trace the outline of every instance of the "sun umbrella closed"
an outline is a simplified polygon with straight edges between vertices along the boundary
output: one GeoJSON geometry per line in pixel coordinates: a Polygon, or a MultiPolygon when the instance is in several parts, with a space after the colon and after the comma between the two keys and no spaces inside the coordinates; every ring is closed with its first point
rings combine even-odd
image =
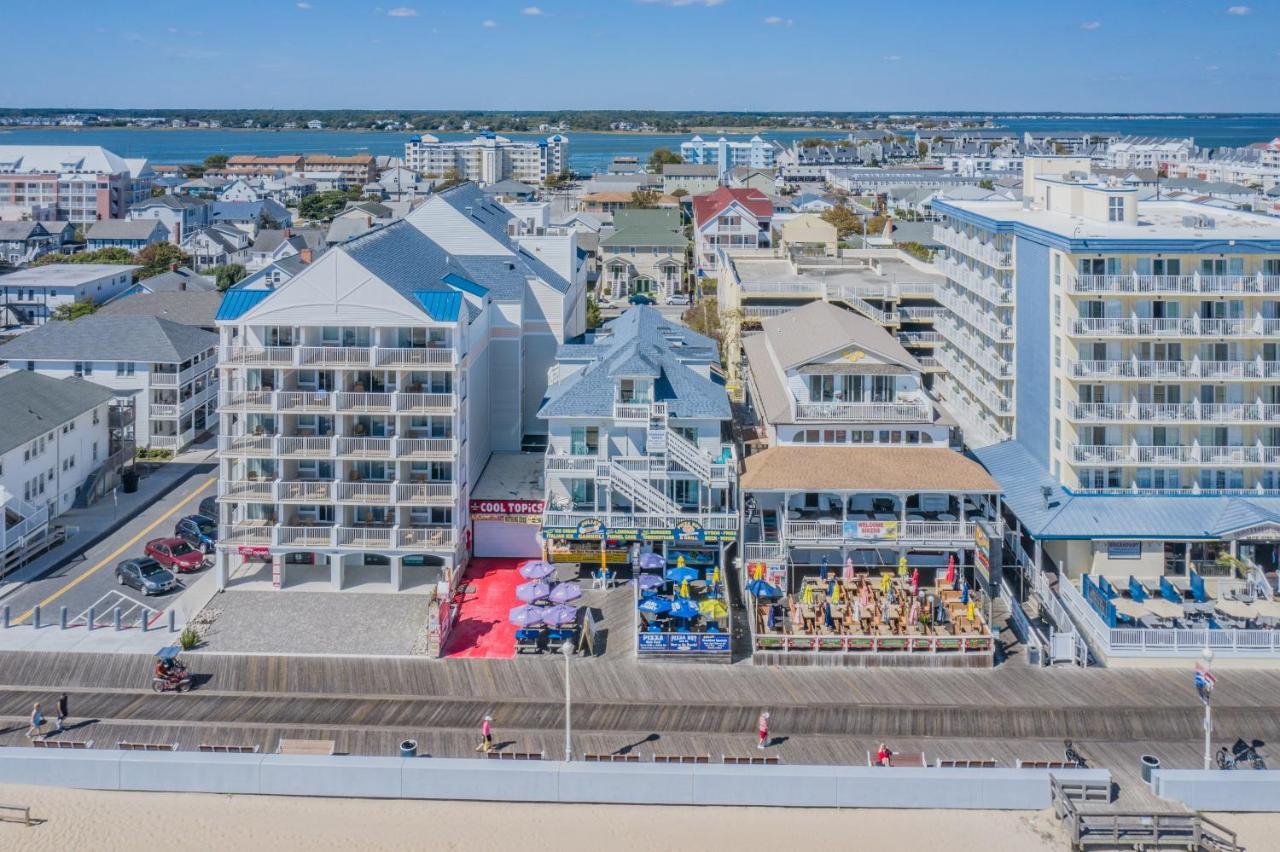
{"type": "Polygon", "coordinates": [[[689,580],[690,579],[686,578],[681,581],[679,593],[681,597],[686,598],[690,597],[689,580]]]}
{"type": "Polygon", "coordinates": [[[813,586],[806,586],[802,596],[802,603],[807,606],[813,604],[813,586]]]}

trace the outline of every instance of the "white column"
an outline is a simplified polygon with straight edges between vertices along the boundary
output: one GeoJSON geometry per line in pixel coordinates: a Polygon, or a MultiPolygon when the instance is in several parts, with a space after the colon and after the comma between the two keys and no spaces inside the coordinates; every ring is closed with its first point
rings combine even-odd
{"type": "Polygon", "coordinates": [[[216,588],[220,592],[226,589],[228,579],[230,554],[226,549],[219,549],[216,553],[215,558],[216,588]]]}
{"type": "Polygon", "coordinates": [[[331,584],[332,590],[336,591],[340,591],[343,585],[344,565],[345,554],[331,554],[329,557],[330,562],[331,584]]]}
{"type": "Polygon", "coordinates": [[[403,557],[399,556],[393,556],[390,560],[390,581],[393,591],[401,591],[403,587],[403,557]]]}

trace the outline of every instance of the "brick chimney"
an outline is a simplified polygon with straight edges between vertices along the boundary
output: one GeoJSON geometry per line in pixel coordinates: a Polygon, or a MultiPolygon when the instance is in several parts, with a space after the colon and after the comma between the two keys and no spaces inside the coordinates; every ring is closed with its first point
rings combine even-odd
{"type": "Polygon", "coordinates": [[[304,248],[299,251],[299,256],[304,264],[310,264],[312,261],[312,250],[309,248],[304,248]]]}
{"type": "Polygon", "coordinates": [[[292,237],[292,233],[291,228],[287,227],[283,229],[283,236],[286,241],[292,237]]]}
{"type": "Polygon", "coordinates": [[[170,272],[176,272],[179,267],[179,263],[175,261],[170,263],[170,272]]]}

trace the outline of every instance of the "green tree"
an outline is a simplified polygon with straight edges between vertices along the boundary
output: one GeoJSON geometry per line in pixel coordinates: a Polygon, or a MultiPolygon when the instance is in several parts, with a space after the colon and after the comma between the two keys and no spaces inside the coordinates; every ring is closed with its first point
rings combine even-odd
{"type": "Polygon", "coordinates": [[[929,152],[929,147],[928,143],[922,141],[917,143],[917,154],[918,158],[923,159],[927,157],[929,152]]]}
{"type": "Polygon", "coordinates": [[[863,234],[863,223],[860,217],[847,204],[841,203],[820,214],[823,220],[836,227],[838,236],[843,238],[853,234],[863,234]]]}
{"type": "Polygon", "coordinates": [[[144,267],[137,273],[140,280],[160,274],[168,270],[175,264],[179,266],[188,266],[191,262],[191,257],[173,243],[165,241],[148,245],[137,253],[135,261],[144,267]]]}
{"type": "Polygon", "coordinates": [[[681,198],[685,197],[689,195],[688,191],[682,188],[677,188],[670,194],[676,198],[681,198]]]}
{"type": "Polygon", "coordinates": [[[118,247],[111,247],[92,251],[86,251],[71,255],[58,253],[52,253],[44,255],[33,261],[32,266],[40,266],[54,264],[132,264],[135,256],[126,249],[118,247]]]}
{"type": "Polygon", "coordinates": [[[217,288],[220,292],[227,290],[246,277],[247,271],[244,266],[237,263],[217,266],[207,272],[214,275],[217,288]]]}
{"type": "Polygon", "coordinates": [[[634,208],[646,209],[656,208],[660,196],[655,190],[645,189],[638,189],[632,192],[630,199],[630,206],[634,208]]]}
{"type": "Polygon", "coordinates": [[[97,310],[97,306],[91,302],[66,303],[56,306],[50,316],[53,321],[71,321],[92,314],[97,310]]]}
{"type": "Polygon", "coordinates": [[[800,143],[801,148],[811,148],[827,146],[833,145],[830,141],[822,137],[810,137],[803,139],[800,143]]]}
{"type": "Polygon", "coordinates": [[[586,304],[586,320],[588,331],[597,328],[602,324],[602,319],[599,304],[596,299],[592,297],[588,297],[586,304]]]}
{"type": "Polygon", "coordinates": [[[224,154],[212,154],[204,158],[203,164],[203,168],[207,170],[218,170],[223,169],[226,165],[228,160],[228,156],[224,154]]]}
{"type": "Polygon", "coordinates": [[[988,190],[994,190],[994,181],[990,179],[984,179],[986,178],[980,180],[978,186],[983,189],[988,190]]]}
{"type": "Polygon", "coordinates": [[[458,185],[464,182],[463,178],[456,169],[447,169],[443,176],[443,182],[438,184],[434,188],[435,192],[443,191],[458,185]]]}
{"type": "Polygon", "coordinates": [[[298,204],[298,212],[301,217],[312,220],[321,221],[328,221],[345,208],[350,196],[348,192],[340,190],[313,193],[303,198],[298,204]]]}
{"type": "Polygon", "coordinates": [[[679,164],[683,163],[683,158],[678,154],[665,147],[658,147],[652,152],[648,162],[648,167],[651,172],[658,173],[662,173],[662,167],[667,164],[679,164]]]}
{"type": "Polygon", "coordinates": [[[932,259],[933,252],[928,248],[915,240],[896,244],[898,248],[910,255],[924,262],[930,262],[932,259]]]}
{"type": "Polygon", "coordinates": [[[550,189],[558,188],[564,186],[572,181],[572,174],[568,169],[557,174],[549,174],[544,181],[544,185],[550,189]]]}

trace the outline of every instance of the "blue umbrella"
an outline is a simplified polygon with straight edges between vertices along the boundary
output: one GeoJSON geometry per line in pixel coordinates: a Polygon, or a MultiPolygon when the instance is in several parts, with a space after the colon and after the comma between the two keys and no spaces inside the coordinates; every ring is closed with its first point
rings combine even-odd
{"type": "Polygon", "coordinates": [[[655,615],[664,614],[671,611],[672,607],[671,601],[660,597],[651,597],[643,600],[638,604],[638,610],[647,614],[651,614],[655,615]]]}
{"type": "Polygon", "coordinates": [[[639,567],[643,570],[661,570],[665,564],[664,558],[659,554],[650,552],[641,554],[639,558],[639,567]]]}
{"type": "Polygon", "coordinates": [[[690,600],[686,598],[679,598],[670,608],[670,613],[673,617],[680,618],[690,618],[699,615],[700,611],[698,606],[690,600]]]}
{"type": "Polygon", "coordinates": [[[823,580],[827,580],[829,573],[828,557],[824,555],[821,560],[820,578],[823,580]]]}
{"type": "Polygon", "coordinates": [[[969,587],[966,581],[962,588],[962,592],[961,603],[968,605],[969,600],[969,587]]]}
{"type": "Polygon", "coordinates": [[[665,584],[663,578],[653,574],[640,574],[637,581],[639,586],[642,590],[654,589],[665,584]]]}
{"type": "Polygon", "coordinates": [[[781,591],[762,579],[756,579],[747,584],[747,591],[757,598],[776,598],[781,596],[781,591]]]}
{"type": "Polygon", "coordinates": [[[680,583],[686,580],[693,580],[698,577],[698,573],[694,568],[687,567],[674,567],[666,571],[665,575],[667,580],[674,583],[680,583]]]}
{"type": "Polygon", "coordinates": [[[534,580],[542,579],[554,573],[556,569],[554,565],[541,560],[528,561],[519,568],[519,573],[527,579],[534,580]]]}

